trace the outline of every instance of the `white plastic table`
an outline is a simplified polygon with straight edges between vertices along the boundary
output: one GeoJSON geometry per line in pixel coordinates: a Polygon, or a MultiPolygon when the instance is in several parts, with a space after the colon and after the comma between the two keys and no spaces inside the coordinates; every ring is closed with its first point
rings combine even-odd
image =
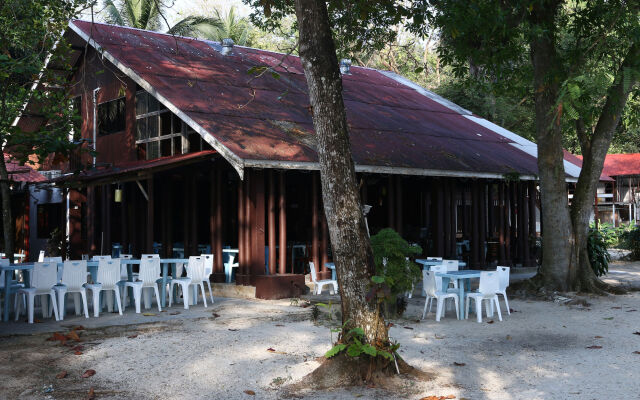
{"type": "Polygon", "coordinates": [[[464,312],[465,296],[464,298],[465,291],[470,291],[470,279],[475,278],[480,278],[481,272],[480,270],[461,270],[457,271],[451,271],[444,273],[436,273],[436,276],[442,277],[442,289],[447,288],[450,280],[458,280],[459,300],[459,319],[464,319],[464,312]]]}
{"type": "MultiPolygon", "coordinates": [[[[423,269],[427,267],[438,265],[442,265],[442,260],[434,260],[420,259],[416,259],[415,262],[420,264],[423,265],[423,269]]],[[[462,261],[458,261],[458,266],[461,267],[466,267],[466,263],[462,261]]]]}

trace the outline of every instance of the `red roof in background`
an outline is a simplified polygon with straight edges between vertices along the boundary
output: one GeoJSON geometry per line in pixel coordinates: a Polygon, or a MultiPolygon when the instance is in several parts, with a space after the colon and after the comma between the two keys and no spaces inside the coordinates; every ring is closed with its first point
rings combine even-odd
{"type": "MultiPolygon", "coordinates": [[[[306,83],[299,58],[266,51],[235,46],[231,55],[223,56],[217,43],[116,26],[79,21],[72,21],[74,25],[120,62],[151,85],[155,90],[213,136],[219,143],[243,160],[303,162],[318,162],[306,83]],[[278,79],[267,73],[252,79],[249,68],[269,65],[280,74],[278,79]]],[[[537,175],[537,163],[534,157],[511,145],[512,141],[466,118],[457,112],[376,70],[351,66],[351,75],[343,75],[344,97],[347,110],[353,158],[357,165],[498,174],[517,172],[524,175],[537,175]]]]}
{"type": "MultiPolygon", "coordinates": [[[[640,175],[640,153],[628,153],[624,154],[606,154],[603,170],[603,174],[605,174],[612,177],[626,175],[640,175]]],[[[578,158],[582,161],[582,156],[579,154],[578,158]]]]}
{"type": "Polygon", "coordinates": [[[5,154],[4,159],[7,169],[10,180],[18,182],[27,182],[31,183],[36,182],[43,182],[47,179],[41,174],[29,166],[27,165],[20,165],[16,160],[11,160],[9,155],[5,154]]]}
{"type": "MultiPolygon", "coordinates": [[[[564,159],[580,167],[581,169],[582,165],[582,156],[580,155],[575,155],[566,150],[563,149],[564,155],[564,159]]],[[[603,171],[600,177],[600,181],[614,181],[614,179],[609,176],[603,171]]]]}
{"type": "Polygon", "coordinates": [[[640,153],[632,153],[628,154],[607,154],[605,160],[603,172],[611,176],[630,175],[640,175],[640,153]]]}

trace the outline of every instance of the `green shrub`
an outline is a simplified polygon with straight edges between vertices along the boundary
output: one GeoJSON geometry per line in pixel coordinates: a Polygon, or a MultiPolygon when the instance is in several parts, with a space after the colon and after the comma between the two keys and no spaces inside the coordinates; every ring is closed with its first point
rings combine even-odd
{"type": "MultiPolygon", "coordinates": [[[[627,224],[621,224],[620,226],[616,227],[609,223],[604,223],[600,222],[598,225],[598,230],[603,238],[607,248],[613,248],[624,247],[625,243],[624,238],[627,232],[633,229],[635,225],[631,223],[627,224]]],[[[595,223],[591,222],[590,227],[591,229],[595,229],[595,223]]]]}
{"type": "Polygon", "coordinates": [[[607,250],[607,245],[606,240],[600,230],[591,228],[589,231],[588,238],[588,251],[590,264],[596,276],[601,276],[607,273],[610,259],[610,256],[607,250]]]}
{"type": "Polygon", "coordinates": [[[405,258],[422,253],[421,247],[416,245],[411,245],[406,241],[396,232],[390,228],[384,228],[375,235],[371,237],[371,244],[373,252],[376,269],[376,275],[384,278],[385,282],[388,286],[394,301],[396,296],[411,290],[414,284],[421,279],[421,270],[418,265],[411,261],[407,262],[405,258]],[[382,261],[386,259],[386,266],[382,261]]]}
{"type": "Polygon", "coordinates": [[[640,260],[640,226],[635,226],[628,230],[622,237],[622,247],[626,249],[631,251],[631,258],[634,260],[640,260]]]}

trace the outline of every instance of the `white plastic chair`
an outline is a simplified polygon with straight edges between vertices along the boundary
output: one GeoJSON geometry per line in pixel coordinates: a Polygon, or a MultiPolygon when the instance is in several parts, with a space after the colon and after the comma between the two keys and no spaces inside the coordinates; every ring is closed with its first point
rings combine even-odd
{"type": "Polygon", "coordinates": [[[209,291],[211,302],[213,305],[214,301],[211,285],[210,282],[210,276],[213,272],[213,267],[214,259],[213,254],[202,254],[201,256],[203,257],[204,261],[204,271],[205,277],[204,281],[207,284],[209,291]]]}
{"type": "Polygon", "coordinates": [[[60,320],[64,320],[65,310],[65,295],[68,293],[74,293],[74,300],[76,315],[80,315],[80,311],[79,296],[81,296],[83,304],[85,317],[89,319],[86,291],[84,285],[87,281],[87,260],[76,260],[72,261],[68,260],[64,262],[61,281],[62,285],[54,286],[58,296],[59,316],[60,320]]]}
{"type": "Polygon", "coordinates": [[[427,261],[438,261],[442,262],[443,260],[443,258],[441,257],[426,257],[427,261]]]}
{"type": "Polygon", "coordinates": [[[104,258],[99,260],[97,276],[97,282],[92,284],[85,284],[86,288],[92,291],[93,297],[94,317],[98,317],[101,309],[100,294],[102,291],[109,292],[105,299],[108,311],[111,312],[113,305],[113,299],[111,296],[111,292],[115,292],[116,301],[118,309],[120,315],[122,315],[122,307],[120,297],[120,293],[118,285],[121,273],[120,268],[120,259],[108,259],[104,258]]]}
{"type": "MultiPolygon", "coordinates": [[[[454,271],[458,271],[459,269],[459,261],[457,260],[442,260],[442,265],[446,267],[446,271],[449,272],[454,271]]],[[[454,288],[457,289],[458,287],[458,281],[456,280],[451,280],[452,283],[454,288]]]]}
{"type": "Polygon", "coordinates": [[[198,295],[197,294],[197,287],[201,288],[204,306],[206,309],[207,305],[206,300],[206,295],[204,287],[205,271],[205,267],[204,258],[201,256],[190,256],[186,267],[187,271],[187,276],[172,279],[169,294],[169,306],[171,306],[173,301],[173,289],[176,284],[181,285],[183,299],[184,309],[189,309],[189,300],[190,296],[189,293],[190,286],[194,285],[194,296],[193,303],[197,304],[198,295]]]}
{"type": "MultiPolygon", "coordinates": [[[[34,318],[35,296],[44,296],[43,300],[47,296],[51,296],[51,303],[56,322],[60,320],[55,290],[53,288],[57,281],[57,263],[53,262],[43,263],[45,262],[36,262],[33,267],[31,278],[31,287],[18,289],[17,294],[21,294],[26,295],[27,301],[25,305],[25,296],[22,297],[22,303],[26,307],[28,315],[28,322],[32,325],[34,318]]],[[[42,312],[43,318],[47,318],[51,316],[51,311],[47,301],[42,301],[42,312]]],[[[21,308],[21,302],[17,302],[16,309],[15,318],[16,322],[19,318],[21,308]]]]}
{"type": "Polygon", "coordinates": [[[484,300],[488,302],[486,308],[488,318],[493,312],[493,306],[494,304],[497,308],[498,317],[501,322],[502,320],[501,312],[497,294],[499,287],[499,277],[496,271],[482,271],[480,278],[479,288],[478,292],[467,293],[466,295],[465,318],[468,318],[470,303],[471,298],[475,301],[475,306],[478,324],[482,322],[482,301],[484,300]]]}
{"type": "MultiPolygon", "coordinates": [[[[161,311],[160,296],[157,284],[157,282],[161,269],[159,257],[143,257],[141,260],[138,280],[133,282],[124,282],[125,290],[122,297],[126,297],[126,287],[130,287],[133,288],[134,300],[136,309],[136,313],[140,313],[140,306],[143,289],[149,289],[153,288],[156,296],[158,311],[161,311]]],[[[145,301],[145,302],[146,309],[151,305],[145,301]]],[[[122,302],[124,305],[125,301],[122,302]]]]}
{"type": "Polygon", "coordinates": [[[311,275],[311,279],[314,284],[314,290],[312,294],[317,295],[321,294],[323,287],[331,285],[330,288],[330,294],[335,294],[338,290],[338,284],[336,280],[327,279],[325,280],[318,280],[316,270],[313,262],[309,262],[310,271],[311,275]]]}
{"type": "Polygon", "coordinates": [[[459,297],[457,293],[451,292],[444,292],[438,289],[436,271],[429,271],[423,270],[423,290],[426,297],[423,312],[422,319],[424,319],[427,313],[427,306],[430,310],[431,303],[434,298],[437,302],[436,319],[439,323],[441,317],[444,315],[444,310],[443,306],[446,300],[453,297],[455,305],[456,315],[459,319],[459,297]]]}
{"type": "Polygon", "coordinates": [[[236,256],[237,252],[225,251],[223,248],[223,261],[226,279],[226,283],[231,283],[233,274],[233,268],[238,268],[240,264],[236,260],[236,256]]]}
{"type": "Polygon", "coordinates": [[[504,299],[505,304],[508,315],[510,315],[510,309],[506,293],[506,289],[509,285],[510,269],[509,267],[502,266],[498,266],[496,270],[498,274],[499,278],[499,290],[495,293],[502,295],[504,299]]]}
{"type": "Polygon", "coordinates": [[[45,251],[43,250],[42,249],[39,253],[38,260],[38,262],[44,262],[45,255],[45,251]]]}
{"type": "Polygon", "coordinates": [[[92,261],[98,261],[106,259],[111,259],[111,255],[95,255],[92,257],[92,261]]]}

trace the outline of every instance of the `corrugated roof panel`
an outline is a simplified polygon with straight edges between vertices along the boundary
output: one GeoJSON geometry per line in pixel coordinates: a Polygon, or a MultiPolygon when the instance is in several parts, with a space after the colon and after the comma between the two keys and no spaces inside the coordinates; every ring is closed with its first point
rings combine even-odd
{"type": "MultiPolygon", "coordinates": [[[[313,126],[305,78],[298,57],[236,46],[231,55],[223,56],[211,42],[113,26],[74,21],[75,26],[91,37],[117,60],[147,82],[163,97],[197,123],[234,154],[245,160],[256,160],[309,163],[317,162],[313,126]],[[279,73],[276,78],[268,72],[258,77],[251,76],[249,69],[269,65],[279,73]]],[[[354,160],[359,165],[496,174],[515,172],[525,175],[536,175],[536,158],[511,145],[510,139],[461,115],[455,110],[376,70],[352,66],[350,75],[343,75],[344,95],[354,160]]]]}

